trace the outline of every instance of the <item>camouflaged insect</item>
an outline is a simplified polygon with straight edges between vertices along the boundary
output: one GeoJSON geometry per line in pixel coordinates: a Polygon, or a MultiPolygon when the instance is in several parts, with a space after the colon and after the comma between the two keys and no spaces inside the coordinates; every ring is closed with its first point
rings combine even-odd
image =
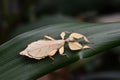
{"type": "Polygon", "coordinates": [[[90,48],[88,45],[82,46],[82,44],[81,44],[75,40],[77,39],[81,39],[82,37],[85,41],[85,42],[89,43],[89,41],[84,35],[77,33],[71,33],[67,39],[64,39],[66,34],[65,32],[62,32],[60,36],[61,36],[62,39],[60,40],[56,40],[49,36],[43,36],[47,39],[45,40],[40,40],[33,42],[32,43],[28,45],[26,49],[20,52],[20,55],[22,55],[26,56],[30,58],[33,58],[39,60],[44,58],[48,56],[52,59],[53,59],[52,56],[54,56],[57,51],[59,50],[59,54],[62,55],[64,55],[64,47],[65,43],[68,43],[68,45],[71,51],[72,50],[79,50],[87,48],[90,48]]]}

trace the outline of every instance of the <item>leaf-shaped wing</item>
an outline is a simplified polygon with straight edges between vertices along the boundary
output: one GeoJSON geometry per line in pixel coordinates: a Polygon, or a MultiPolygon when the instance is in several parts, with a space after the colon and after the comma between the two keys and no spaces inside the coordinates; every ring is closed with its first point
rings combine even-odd
{"type": "Polygon", "coordinates": [[[72,50],[78,50],[82,49],[82,45],[80,43],[76,42],[68,42],[69,48],[72,50]]]}
{"type": "Polygon", "coordinates": [[[88,38],[83,35],[78,33],[72,33],[72,35],[71,33],[69,37],[72,38],[78,39],[82,38],[87,42],[89,43],[90,41],[87,39],[88,38]]]}

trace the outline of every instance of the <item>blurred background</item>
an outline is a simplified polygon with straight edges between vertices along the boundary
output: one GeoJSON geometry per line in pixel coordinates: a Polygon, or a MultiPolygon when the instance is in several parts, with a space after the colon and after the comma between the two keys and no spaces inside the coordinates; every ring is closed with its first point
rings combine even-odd
{"type": "MultiPolygon", "coordinates": [[[[2,44],[14,37],[22,33],[47,25],[62,23],[77,22],[87,22],[94,23],[98,22],[102,23],[115,22],[119,22],[120,20],[120,0],[0,0],[0,44],[2,44]]],[[[44,76],[37,80],[120,80],[120,47],[116,47],[116,48],[111,49],[104,52],[100,55],[95,56],[85,60],[79,61],[62,69],[56,71],[44,76]]]]}

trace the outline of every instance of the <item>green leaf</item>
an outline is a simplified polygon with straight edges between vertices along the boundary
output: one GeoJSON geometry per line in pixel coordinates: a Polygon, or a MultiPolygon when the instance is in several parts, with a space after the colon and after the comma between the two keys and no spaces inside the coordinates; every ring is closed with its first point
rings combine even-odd
{"type": "Polygon", "coordinates": [[[22,34],[14,38],[0,46],[0,80],[9,80],[7,79],[16,80],[34,80],[41,76],[42,76],[50,72],[63,67],[76,61],[80,59],[81,58],[86,58],[94,55],[100,53],[98,52],[104,51],[113,47],[119,46],[120,44],[120,23],[101,24],[95,23],[66,23],[63,24],[49,25],[44,28],[39,28],[22,34]],[[25,49],[28,44],[32,42],[43,38],[44,35],[49,35],[54,38],[56,39],[60,39],[60,33],[63,31],[77,32],[83,34],[88,37],[88,39],[94,44],[90,44],[88,45],[92,48],[91,49],[79,51],[70,51],[66,45],[65,49],[65,53],[68,54],[69,57],[59,55],[57,52],[55,56],[52,57],[56,60],[52,61],[50,58],[46,58],[41,60],[36,60],[25,57],[19,55],[19,52],[25,49]]]}

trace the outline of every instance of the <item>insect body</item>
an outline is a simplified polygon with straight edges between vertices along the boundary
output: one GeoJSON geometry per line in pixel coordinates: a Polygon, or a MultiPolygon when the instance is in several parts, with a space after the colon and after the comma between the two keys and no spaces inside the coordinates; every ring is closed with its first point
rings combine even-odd
{"type": "Polygon", "coordinates": [[[65,32],[63,32],[61,34],[61,38],[63,39],[59,40],[56,40],[49,36],[46,36],[44,37],[48,40],[39,40],[35,42],[33,42],[27,46],[27,48],[21,52],[20,51],[20,55],[28,56],[28,57],[40,60],[40,59],[44,58],[48,56],[53,59],[52,56],[54,56],[57,51],[59,50],[60,55],[64,55],[64,44],[67,43],[68,43],[69,48],[72,50],[78,50],[88,48],[90,47],[86,45],[84,46],[83,46],[78,42],[74,41],[77,39],[83,38],[85,41],[89,43],[89,41],[84,35],[77,33],[71,33],[69,37],[66,39],[64,39],[65,35],[65,32]]]}

